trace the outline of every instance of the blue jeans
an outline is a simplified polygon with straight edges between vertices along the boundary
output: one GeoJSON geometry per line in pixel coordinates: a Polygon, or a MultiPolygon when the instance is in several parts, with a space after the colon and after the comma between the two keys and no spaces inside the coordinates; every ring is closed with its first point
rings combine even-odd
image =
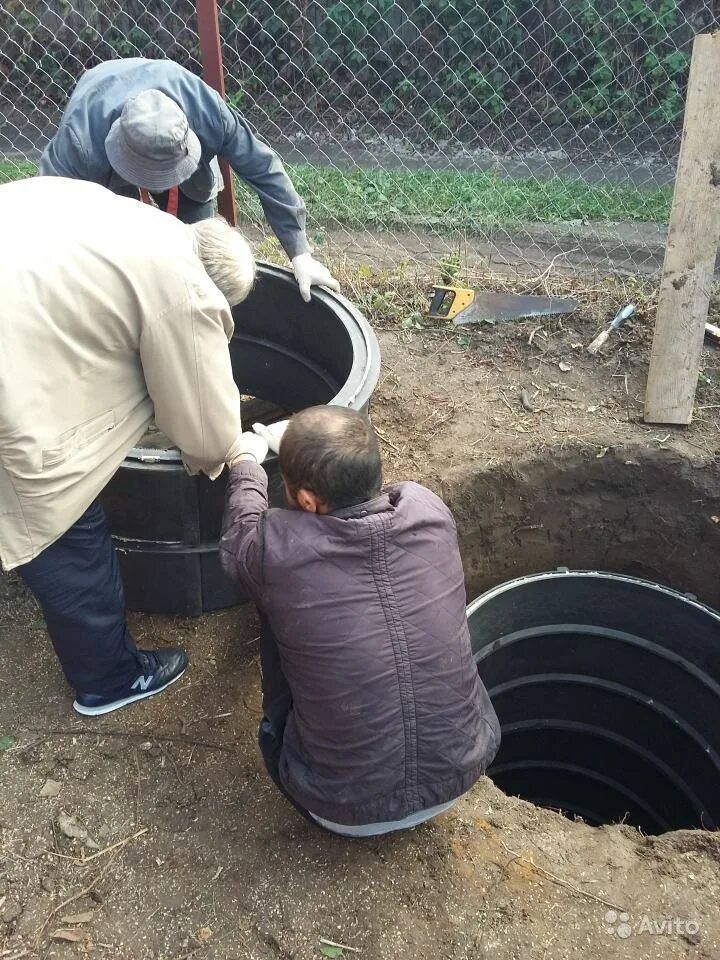
{"type": "Polygon", "coordinates": [[[121,693],[142,669],[137,657],[137,648],[127,625],[124,596],[118,561],[104,511],[98,502],[94,502],[80,519],[61,537],[31,561],[18,567],[17,571],[40,603],[50,637],[69,684],[79,693],[112,696],[121,693]]]}

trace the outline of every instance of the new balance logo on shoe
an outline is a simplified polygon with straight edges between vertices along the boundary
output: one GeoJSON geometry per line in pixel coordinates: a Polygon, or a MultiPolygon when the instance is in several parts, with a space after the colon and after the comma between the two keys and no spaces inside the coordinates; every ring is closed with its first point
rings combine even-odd
{"type": "Polygon", "coordinates": [[[164,648],[157,651],[138,651],[138,665],[144,672],[138,676],[130,686],[123,691],[125,695],[108,697],[89,693],[78,693],[73,705],[76,711],[86,716],[98,716],[119,709],[137,701],[156,695],[164,690],[182,676],[187,666],[187,655],[177,648],[164,648]]]}

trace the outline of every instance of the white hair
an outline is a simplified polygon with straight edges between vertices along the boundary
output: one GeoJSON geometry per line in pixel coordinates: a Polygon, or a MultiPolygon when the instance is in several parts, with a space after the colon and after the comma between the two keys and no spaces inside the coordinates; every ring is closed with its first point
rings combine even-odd
{"type": "Polygon", "coordinates": [[[211,279],[224,295],[231,307],[244,301],[252,289],[255,280],[256,264],[249,244],[238,230],[231,227],[221,216],[205,219],[191,225],[195,236],[198,255],[211,279]]]}

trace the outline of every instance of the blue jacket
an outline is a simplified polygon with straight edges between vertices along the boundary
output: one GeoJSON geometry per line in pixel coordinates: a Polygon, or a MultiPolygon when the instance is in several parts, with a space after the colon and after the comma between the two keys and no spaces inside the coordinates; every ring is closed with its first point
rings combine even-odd
{"type": "Polygon", "coordinates": [[[202,158],[198,171],[182,185],[182,193],[202,203],[212,196],[215,179],[210,165],[215,156],[227,160],[237,175],[257,193],[267,219],[289,257],[310,251],[305,232],[306,207],[296,192],[277,154],[257,137],[245,119],[226,105],[218,93],[199,78],[173,61],[131,58],[105,62],[86,72],[79,81],[69,101],[56,133],[40,159],[40,174],[92,181],[121,192],[129,186],[112,170],[105,151],[105,140],[113,123],[120,115],[126,101],[144,90],[158,89],[176,102],[184,112],[202,147],[202,158]]]}

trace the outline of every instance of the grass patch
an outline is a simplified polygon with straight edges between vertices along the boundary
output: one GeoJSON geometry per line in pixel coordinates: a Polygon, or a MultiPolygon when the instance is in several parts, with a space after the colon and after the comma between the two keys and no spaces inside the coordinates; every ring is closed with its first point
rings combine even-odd
{"type": "Polygon", "coordinates": [[[32,163],[28,161],[0,161],[0,184],[2,184],[33,176],[36,172],[36,166],[32,163]]]}
{"type": "MultiPolygon", "coordinates": [[[[338,222],[354,228],[394,229],[431,227],[438,232],[442,230],[484,234],[491,230],[514,224],[536,223],[641,221],[663,223],[668,222],[672,198],[672,186],[649,189],[610,184],[592,184],[583,180],[557,177],[549,180],[523,179],[504,179],[488,172],[404,171],[363,170],[343,171],[328,167],[289,164],[288,171],[299,193],[305,199],[311,221],[319,225],[331,225],[338,222]]],[[[36,171],[34,165],[27,162],[1,161],[0,166],[0,183],[30,176],[36,171]]],[[[258,220],[262,218],[257,198],[246,186],[238,184],[238,198],[242,213],[258,220]]]]}
{"type": "Polygon", "coordinates": [[[533,178],[503,179],[489,172],[401,171],[364,170],[342,171],[327,167],[295,166],[290,170],[294,185],[307,204],[310,217],[321,223],[337,220],[350,225],[395,227],[428,225],[472,232],[485,232],[490,228],[525,222],[604,221],[643,221],[663,223],[668,222],[672,198],[672,186],[644,190],[631,186],[589,183],[583,180],[557,177],[549,180],[537,180],[533,178]]]}

